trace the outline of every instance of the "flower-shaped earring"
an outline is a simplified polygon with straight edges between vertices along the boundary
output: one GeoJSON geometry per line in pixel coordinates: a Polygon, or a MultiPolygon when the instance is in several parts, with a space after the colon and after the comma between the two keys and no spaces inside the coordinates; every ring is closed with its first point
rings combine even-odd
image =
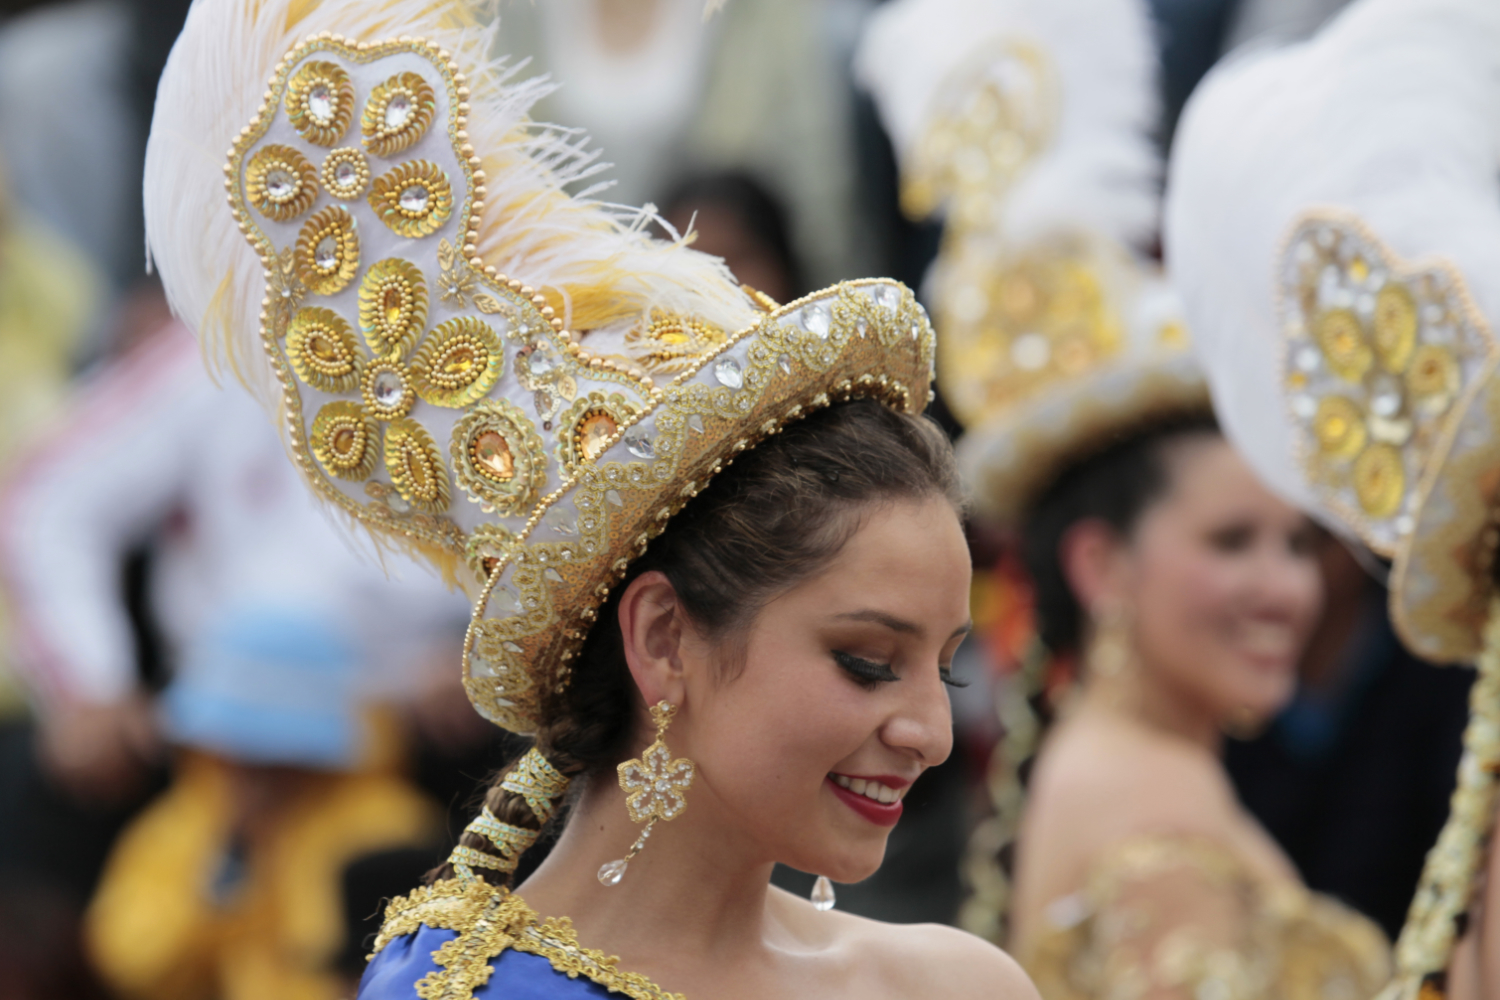
{"type": "Polygon", "coordinates": [[[643,752],[642,757],[621,763],[618,767],[619,784],[627,796],[627,805],[631,821],[647,824],[624,858],[609,862],[599,869],[598,878],[604,885],[611,886],[619,884],[631,860],[641,851],[657,821],[674,819],[686,809],[685,793],[695,775],[695,764],[687,758],[673,759],[664,741],[665,733],[678,707],[664,700],[649,708],[657,729],[655,741],[643,752]]]}

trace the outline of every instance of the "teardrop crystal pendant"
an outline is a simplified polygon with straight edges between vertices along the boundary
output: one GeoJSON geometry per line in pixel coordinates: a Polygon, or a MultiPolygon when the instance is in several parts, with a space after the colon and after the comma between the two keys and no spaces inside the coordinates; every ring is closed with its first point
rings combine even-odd
{"type": "Polygon", "coordinates": [[[604,886],[614,886],[619,884],[628,867],[628,862],[624,859],[620,859],[606,863],[600,868],[597,877],[604,886]]]}
{"type": "MultiPolygon", "coordinates": [[[[834,908],[836,900],[834,888],[830,880],[825,876],[819,875],[810,894],[810,900],[816,909],[820,911],[827,911],[834,908]]],[[[601,869],[601,880],[604,874],[601,869]]]]}

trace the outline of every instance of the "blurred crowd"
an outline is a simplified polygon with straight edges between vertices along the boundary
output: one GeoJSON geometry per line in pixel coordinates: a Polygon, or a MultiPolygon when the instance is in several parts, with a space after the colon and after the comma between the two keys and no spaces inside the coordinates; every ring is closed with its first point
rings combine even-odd
{"type": "MultiPolygon", "coordinates": [[[[462,596],[399,551],[380,551],[310,501],[277,433],[231,371],[205,372],[198,343],[171,315],[142,248],[141,165],[157,79],[189,4],[184,0],[0,3],[0,368],[8,381],[0,412],[0,999],[351,996],[383,898],[406,890],[447,855],[480,787],[512,748],[468,707],[456,666],[469,611],[462,596]]],[[[918,288],[941,239],[937,223],[912,223],[900,213],[895,159],[870,97],[854,84],[853,53],[876,0],[734,0],[704,28],[701,0],[510,0],[499,6],[505,50],[566,82],[537,111],[541,119],[588,129],[610,166],[600,198],[655,206],[666,223],[779,303],[838,280],[882,273],[918,288]]],[[[1283,845],[1311,887],[1338,894],[1396,933],[1426,850],[1443,820],[1465,714],[1466,674],[1428,675],[1393,638],[1380,585],[1339,542],[1322,542],[1328,604],[1293,703],[1266,732],[1233,743],[1228,760],[1244,801],[1283,845]],[[1416,717],[1427,753],[1391,757],[1389,735],[1416,717]],[[1422,796],[1391,802],[1393,768],[1422,796]],[[1409,821],[1370,832],[1370,820],[1393,810],[1409,821]]],[[[996,706],[1026,654],[1030,597],[1006,538],[974,524],[976,638],[963,648],[955,671],[973,682],[954,693],[959,752],[917,784],[879,876],[838,890],[840,907],[893,921],[958,920],[965,844],[990,807],[984,772],[1004,729],[996,706]]],[[[1217,59],[1239,46],[1309,34],[1340,7],[1338,0],[1156,0],[1164,149],[1190,91],[1217,59]]],[[[777,881],[805,894],[812,878],[786,870],[777,881]]],[[[938,399],[933,412],[954,436],[963,432],[938,399]]]]}

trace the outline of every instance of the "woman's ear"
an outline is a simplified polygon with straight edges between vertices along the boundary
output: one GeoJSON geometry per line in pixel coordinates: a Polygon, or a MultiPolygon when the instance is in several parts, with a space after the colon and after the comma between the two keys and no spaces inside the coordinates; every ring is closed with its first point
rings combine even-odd
{"type": "Polygon", "coordinates": [[[686,623],[680,602],[669,580],[662,572],[652,570],[641,574],[625,590],[618,607],[618,617],[626,662],[646,705],[653,705],[663,699],[680,706],[684,693],[682,647],[686,623]]]}
{"type": "Polygon", "coordinates": [[[1128,602],[1128,584],[1125,571],[1125,544],[1113,528],[1100,518],[1090,518],[1078,522],[1067,529],[1059,544],[1059,561],[1067,582],[1084,611],[1092,617],[1109,608],[1119,608],[1128,602]]]}

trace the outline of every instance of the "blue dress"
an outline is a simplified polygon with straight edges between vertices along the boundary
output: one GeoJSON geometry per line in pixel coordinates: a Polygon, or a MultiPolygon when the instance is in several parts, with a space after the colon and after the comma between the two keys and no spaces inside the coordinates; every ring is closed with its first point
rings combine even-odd
{"type": "Polygon", "coordinates": [[[595,1000],[616,994],[639,1000],[685,1000],[679,995],[666,992],[643,976],[619,970],[616,959],[580,945],[568,918],[540,920],[519,896],[478,879],[443,880],[391,901],[356,1000],[416,1000],[421,995],[457,1000],[595,1000]]]}

